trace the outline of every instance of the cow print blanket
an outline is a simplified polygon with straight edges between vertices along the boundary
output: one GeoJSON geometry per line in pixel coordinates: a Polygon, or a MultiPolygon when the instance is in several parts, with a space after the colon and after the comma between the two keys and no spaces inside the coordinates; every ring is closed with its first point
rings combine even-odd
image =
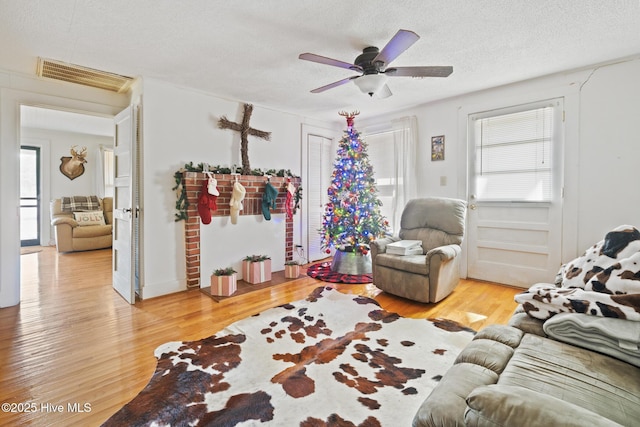
{"type": "Polygon", "coordinates": [[[414,414],[462,349],[473,338],[474,332],[450,320],[434,319],[409,319],[383,310],[373,299],[341,293],[329,287],[320,287],[304,300],[280,306],[237,322],[212,336],[198,341],[166,343],[156,350],[157,368],[148,385],[130,402],[105,422],[104,426],[248,426],[253,425],[286,426],[410,426],[414,414]]]}
{"type": "Polygon", "coordinates": [[[543,284],[536,284],[523,293],[516,295],[515,299],[531,317],[545,320],[561,312],[571,312],[636,321],[640,321],[640,232],[635,227],[624,225],[618,227],[606,234],[605,238],[590,248],[580,257],[565,265],[560,269],[555,285],[543,284]]]}

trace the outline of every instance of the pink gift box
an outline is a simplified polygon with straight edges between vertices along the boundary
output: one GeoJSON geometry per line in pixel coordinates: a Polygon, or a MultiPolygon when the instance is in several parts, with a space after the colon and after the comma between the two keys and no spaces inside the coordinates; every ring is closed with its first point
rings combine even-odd
{"type": "Polygon", "coordinates": [[[298,278],[300,274],[300,265],[285,265],[285,278],[298,278]]]}
{"type": "Polygon", "coordinates": [[[255,262],[245,261],[243,259],[243,280],[248,283],[255,284],[265,282],[271,280],[271,260],[267,258],[267,260],[255,262]]]}
{"type": "Polygon", "coordinates": [[[237,288],[237,281],[236,274],[228,276],[221,276],[211,275],[211,295],[220,296],[229,296],[236,292],[237,288]]]}

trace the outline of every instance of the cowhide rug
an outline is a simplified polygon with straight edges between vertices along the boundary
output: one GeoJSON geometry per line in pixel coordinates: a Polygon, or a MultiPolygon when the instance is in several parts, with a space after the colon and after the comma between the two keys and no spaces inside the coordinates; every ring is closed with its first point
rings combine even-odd
{"type": "Polygon", "coordinates": [[[158,366],[149,384],[130,402],[108,420],[103,426],[233,426],[237,425],[306,426],[408,426],[421,404],[464,346],[473,338],[473,331],[452,321],[439,319],[409,319],[383,310],[373,299],[341,293],[328,287],[320,287],[304,300],[274,308],[237,322],[212,336],[198,341],[166,343],[157,349],[158,366]]]}

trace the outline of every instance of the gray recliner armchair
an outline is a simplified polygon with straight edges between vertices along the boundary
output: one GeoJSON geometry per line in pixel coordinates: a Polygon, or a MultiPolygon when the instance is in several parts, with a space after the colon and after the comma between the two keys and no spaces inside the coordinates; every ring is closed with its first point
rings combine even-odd
{"type": "Polygon", "coordinates": [[[420,302],[429,303],[438,302],[450,294],[459,283],[459,257],[465,229],[466,202],[458,199],[432,197],[410,200],[402,211],[400,235],[376,240],[371,245],[373,284],[386,292],[420,302]],[[423,255],[395,255],[386,253],[386,245],[401,240],[422,240],[423,255]]]}

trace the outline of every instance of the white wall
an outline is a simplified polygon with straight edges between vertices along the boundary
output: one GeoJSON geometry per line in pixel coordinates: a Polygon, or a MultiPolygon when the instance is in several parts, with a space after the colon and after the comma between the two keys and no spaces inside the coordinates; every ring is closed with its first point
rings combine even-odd
{"type": "Polygon", "coordinates": [[[214,217],[210,224],[201,226],[201,287],[209,287],[212,271],[219,268],[233,267],[238,273],[238,279],[243,278],[242,265],[242,259],[249,255],[267,255],[271,257],[271,263],[272,271],[284,270],[285,253],[285,214],[272,214],[270,221],[266,221],[262,216],[247,215],[239,217],[236,225],[232,225],[228,217],[214,217]]]}
{"type": "Polygon", "coordinates": [[[105,115],[114,115],[129,103],[128,96],[66,83],[50,81],[32,76],[21,75],[0,70],[0,174],[1,178],[0,195],[0,266],[0,308],[18,304],[20,300],[20,249],[19,220],[19,170],[20,120],[19,113],[21,104],[67,109],[74,111],[85,111],[105,115]]]}
{"type": "Polygon", "coordinates": [[[108,136],[90,135],[79,133],[58,131],[42,129],[23,128],[20,135],[22,144],[29,144],[30,140],[36,139],[48,143],[50,156],[49,163],[50,173],[47,177],[51,191],[50,199],[55,199],[64,196],[85,196],[96,194],[97,188],[95,171],[96,165],[96,154],[100,149],[100,145],[108,147],[113,146],[113,138],[108,136]],[[69,149],[76,144],[78,149],[87,146],[87,161],[84,174],[72,180],[63,175],[60,171],[60,158],[70,156],[69,149]]]}
{"type": "MultiPolygon", "coordinates": [[[[143,79],[143,179],[144,193],[142,210],[143,224],[144,267],[143,299],[185,289],[186,272],[183,222],[174,222],[176,195],[171,189],[174,184],[173,173],[189,162],[224,166],[241,165],[239,132],[218,129],[217,120],[224,115],[233,122],[242,121],[243,103],[223,99],[204,93],[171,85],[152,79],[143,79]]],[[[235,226],[225,218],[214,218],[211,224],[202,226],[201,254],[202,274],[207,278],[213,268],[236,266],[245,256],[253,254],[267,254],[272,257],[274,270],[283,269],[284,253],[284,234],[284,225],[275,215],[270,224],[260,216],[241,216],[235,226]]],[[[271,110],[255,105],[249,126],[271,133],[271,142],[249,137],[249,156],[252,169],[290,169],[296,176],[301,174],[300,148],[301,126],[305,120],[300,117],[271,110]]],[[[294,242],[301,241],[301,213],[294,218],[294,242]]]]}
{"type": "Polygon", "coordinates": [[[640,194],[632,189],[640,180],[640,168],[636,165],[640,154],[640,139],[636,124],[640,115],[640,58],[631,58],[625,61],[554,75],[427,104],[410,110],[400,111],[392,115],[368,119],[363,125],[378,125],[382,122],[409,115],[417,115],[419,140],[417,188],[419,196],[435,196],[467,198],[466,129],[466,117],[470,113],[563,96],[566,111],[564,150],[564,186],[565,190],[562,245],[562,258],[565,263],[581,254],[585,249],[602,238],[609,229],[621,224],[640,225],[640,194]],[[437,135],[445,135],[446,149],[445,160],[431,162],[430,157],[430,138],[437,135]],[[446,185],[441,185],[441,177],[445,177],[446,185]]]}
{"type": "Polygon", "coordinates": [[[640,182],[640,130],[638,126],[640,119],[640,60],[633,61],[599,68],[595,70],[583,87],[581,93],[580,142],[578,179],[580,188],[578,205],[578,249],[584,250],[594,243],[602,239],[605,233],[617,225],[628,224],[640,227],[640,193],[637,186],[640,182]]]}

